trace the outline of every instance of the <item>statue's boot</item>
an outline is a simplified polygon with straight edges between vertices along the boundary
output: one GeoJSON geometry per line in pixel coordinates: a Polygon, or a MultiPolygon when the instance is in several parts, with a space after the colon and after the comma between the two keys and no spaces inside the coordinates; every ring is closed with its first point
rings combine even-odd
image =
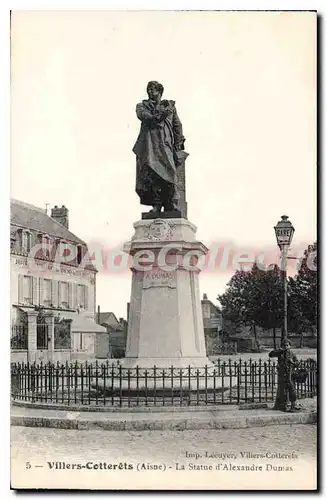
{"type": "Polygon", "coordinates": [[[157,204],[152,207],[154,208],[150,210],[149,213],[160,213],[161,211],[162,206],[161,204],[157,204]]]}
{"type": "Polygon", "coordinates": [[[164,210],[167,211],[177,211],[178,209],[177,204],[174,203],[174,202],[170,202],[164,205],[164,210]]]}

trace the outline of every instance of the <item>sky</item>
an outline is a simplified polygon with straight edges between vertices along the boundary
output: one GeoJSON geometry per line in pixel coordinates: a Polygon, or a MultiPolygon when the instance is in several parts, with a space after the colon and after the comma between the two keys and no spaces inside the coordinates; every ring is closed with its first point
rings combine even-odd
{"type": "MultiPolygon", "coordinates": [[[[218,244],[221,248],[265,250],[269,254],[277,251],[273,227],[285,212],[295,227],[294,248],[307,246],[316,239],[316,20],[314,12],[150,12],[76,11],[15,11],[12,16],[11,49],[11,197],[42,207],[65,204],[69,209],[70,230],[87,242],[98,242],[110,249],[119,248],[133,236],[133,225],[149,207],[141,207],[135,191],[135,157],[132,151],[140,126],[135,114],[136,103],[146,98],[146,85],[149,80],[159,80],[165,87],[164,98],[175,100],[186,138],[185,148],[189,155],[186,165],[186,192],[189,220],[198,227],[197,238],[210,248],[218,244]]],[[[101,308],[126,317],[126,303],[130,300],[131,271],[113,274],[99,273],[97,277],[97,302],[101,308]]],[[[202,271],[199,289],[213,300],[222,293],[234,270],[214,272],[202,271]]]]}

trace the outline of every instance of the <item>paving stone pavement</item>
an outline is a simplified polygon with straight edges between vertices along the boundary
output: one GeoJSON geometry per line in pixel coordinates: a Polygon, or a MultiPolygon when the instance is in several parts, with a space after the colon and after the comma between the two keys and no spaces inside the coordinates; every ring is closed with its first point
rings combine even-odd
{"type": "Polygon", "coordinates": [[[184,459],[186,450],[202,453],[206,450],[218,449],[222,452],[237,453],[243,450],[254,450],[258,453],[269,450],[284,453],[294,452],[304,457],[315,459],[316,453],[316,424],[300,425],[292,425],[274,426],[263,428],[255,428],[224,430],[147,431],[124,431],[105,433],[101,431],[65,430],[59,429],[17,427],[11,427],[11,446],[15,451],[12,458],[28,454],[29,458],[51,457],[52,461],[66,459],[68,454],[71,459],[83,458],[86,454],[90,460],[107,458],[142,459],[149,457],[149,452],[155,454],[157,459],[184,459]]]}

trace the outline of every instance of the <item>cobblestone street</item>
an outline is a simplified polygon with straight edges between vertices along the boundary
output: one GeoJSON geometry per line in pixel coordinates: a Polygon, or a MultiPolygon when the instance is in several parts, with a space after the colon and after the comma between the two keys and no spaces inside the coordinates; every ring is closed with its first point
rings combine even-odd
{"type": "MultiPolygon", "coordinates": [[[[256,458],[245,461],[242,453],[247,452],[261,454],[292,453],[297,457],[293,462],[293,468],[301,464],[311,468],[310,474],[314,474],[316,461],[316,425],[282,425],[263,428],[253,428],[229,430],[166,431],[120,432],[63,430],[40,428],[12,427],[12,460],[23,468],[26,462],[30,463],[33,469],[37,464],[47,469],[47,462],[63,461],[71,463],[99,462],[104,461],[113,463],[126,462],[136,468],[139,463],[165,464],[170,468],[176,468],[176,463],[187,468],[191,464],[222,464],[231,459],[234,464],[249,463],[262,463],[268,461],[256,458]],[[207,457],[205,453],[210,454],[219,454],[219,459],[207,457]],[[229,457],[220,459],[223,453],[228,453],[229,457]]],[[[290,460],[269,460],[274,465],[290,465],[290,460]]],[[[288,473],[280,473],[283,479],[288,473]]],[[[42,471],[41,467],[35,471],[42,471]]],[[[71,477],[73,472],[69,470],[71,477]]]]}
{"type": "Polygon", "coordinates": [[[18,455],[28,456],[29,461],[42,457],[46,460],[62,460],[68,456],[72,459],[80,459],[86,457],[91,460],[112,459],[121,459],[138,460],[147,459],[152,452],[158,460],[181,460],[185,454],[185,450],[197,452],[216,449],[222,452],[237,452],[250,450],[255,452],[278,451],[288,453],[292,451],[304,456],[314,459],[316,451],[316,425],[300,425],[294,426],[285,425],[262,428],[237,429],[233,430],[162,431],[120,432],[63,430],[40,428],[12,427],[12,447],[18,455]]]}

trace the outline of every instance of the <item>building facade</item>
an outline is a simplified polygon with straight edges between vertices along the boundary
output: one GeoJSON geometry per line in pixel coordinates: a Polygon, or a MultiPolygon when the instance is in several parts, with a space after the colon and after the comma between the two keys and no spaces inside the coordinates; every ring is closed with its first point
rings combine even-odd
{"type": "Polygon", "coordinates": [[[206,347],[206,351],[208,356],[215,354],[218,348],[220,342],[219,333],[222,329],[222,313],[220,308],[207,298],[207,294],[203,294],[203,297],[201,301],[202,314],[203,318],[204,331],[206,347]]]}
{"type": "Polygon", "coordinates": [[[106,334],[106,330],[95,322],[96,292],[96,270],[88,260],[88,251],[86,243],[69,230],[68,210],[65,206],[52,208],[50,217],[44,209],[16,200],[11,200],[11,209],[10,247],[11,259],[11,361],[48,362],[91,359],[96,357],[97,337],[106,334]]]}
{"type": "Polygon", "coordinates": [[[127,338],[127,321],[123,318],[119,318],[119,321],[113,312],[100,312],[100,309],[98,312],[98,323],[105,327],[107,331],[108,335],[107,346],[104,348],[108,349],[109,357],[114,358],[121,358],[125,357],[126,346],[127,338]]]}

